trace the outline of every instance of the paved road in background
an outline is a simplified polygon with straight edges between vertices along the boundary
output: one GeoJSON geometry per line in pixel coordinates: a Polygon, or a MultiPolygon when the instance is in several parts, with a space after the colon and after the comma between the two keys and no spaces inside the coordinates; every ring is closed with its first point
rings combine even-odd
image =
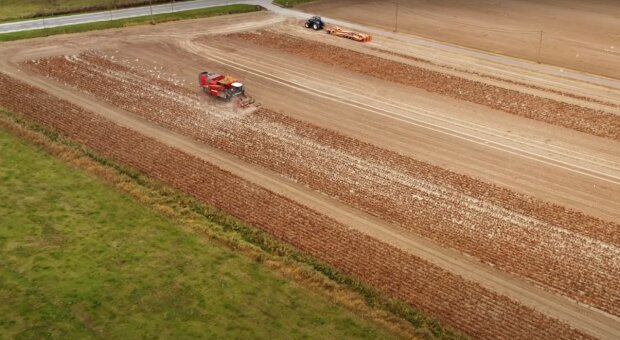
{"type": "MultiPolygon", "coordinates": [[[[151,6],[142,6],[129,8],[98,12],[43,18],[30,20],[12,22],[0,24],[0,33],[5,33],[63,26],[85,23],[111,20],[151,15],[151,6]]],[[[159,14],[205,8],[230,4],[251,3],[257,3],[262,1],[237,1],[215,0],[195,0],[155,5],[152,6],[152,14],[159,14]]]]}

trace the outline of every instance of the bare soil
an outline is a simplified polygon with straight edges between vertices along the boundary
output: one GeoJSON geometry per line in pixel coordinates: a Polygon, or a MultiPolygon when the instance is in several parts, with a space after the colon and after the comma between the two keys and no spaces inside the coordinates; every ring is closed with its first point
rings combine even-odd
{"type": "MultiPolygon", "coordinates": [[[[480,338],[582,338],[583,333],[609,339],[620,330],[618,319],[602,311],[618,314],[619,239],[617,233],[620,210],[620,142],[499,110],[467,99],[398,83],[292,53],[225,36],[242,31],[286,31],[310,41],[330,41],[331,45],[386,60],[417,66],[418,62],[371,49],[389,44],[378,39],[369,46],[305,30],[266,12],[247,15],[183,22],[3,44],[0,54],[0,70],[11,77],[3,77],[0,104],[55,128],[108,157],[131,166],[229,212],[372,285],[480,338]],[[263,104],[261,109],[235,110],[225,103],[206,97],[196,86],[196,74],[204,70],[230,74],[244,81],[250,94],[263,104]]],[[[463,74],[451,69],[425,64],[422,69],[462,78],[530,95],[533,101],[553,98],[559,105],[548,107],[550,115],[565,103],[592,110],[600,107],[613,113],[614,106],[531,87],[526,84],[463,74]]],[[[584,96],[609,97],[610,91],[583,84],[584,96]]],[[[576,82],[544,76],[561,88],[574,88],[576,82]]],[[[399,52],[415,58],[407,48],[399,52]]]]}
{"type": "Polygon", "coordinates": [[[398,1],[398,20],[396,28],[396,1],[390,2],[375,0],[324,0],[300,6],[302,10],[326,16],[390,30],[413,34],[455,44],[536,61],[582,71],[620,78],[620,35],[617,29],[620,18],[620,7],[615,0],[580,1],[576,0],[465,0],[418,0],[398,1]],[[540,58],[538,50],[542,31],[540,58]]]}
{"type": "Polygon", "coordinates": [[[620,116],[602,111],[590,109],[514,91],[445,74],[387,60],[338,47],[314,42],[310,42],[291,36],[266,32],[261,32],[257,34],[241,33],[232,36],[261,46],[278,49],[291,53],[382,79],[416,87],[446,96],[487,106],[491,108],[592,134],[603,137],[620,140],[620,116]]]}

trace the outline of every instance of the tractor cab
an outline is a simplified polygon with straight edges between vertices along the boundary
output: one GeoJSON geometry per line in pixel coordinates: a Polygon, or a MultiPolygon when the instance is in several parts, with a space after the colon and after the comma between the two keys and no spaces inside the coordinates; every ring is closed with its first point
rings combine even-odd
{"type": "Polygon", "coordinates": [[[319,30],[324,28],[324,24],[325,25],[320,16],[314,16],[310,18],[305,22],[305,27],[307,28],[311,28],[315,30],[319,30]]]}

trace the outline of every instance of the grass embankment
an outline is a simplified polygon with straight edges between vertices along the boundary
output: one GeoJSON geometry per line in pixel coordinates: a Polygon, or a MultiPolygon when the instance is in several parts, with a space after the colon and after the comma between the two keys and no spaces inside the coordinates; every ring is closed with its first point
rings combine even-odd
{"type": "Polygon", "coordinates": [[[154,24],[172,21],[202,18],[222,15],[244,13],[262,10],[260,6],[240,4],[235,5],[221,6],[170,13],[136,17],[123,19],[80,24],[58,27],[54,27],[27,31],[15,32],[0,34],[0,42],[42,37],[61,34],[76,33],[114,28],[119,28],[152,23],[154,24]]]}
{"type": "MultiPolygon", "coordinates": [[[[0,22],[12,21],[30,19],[42,17],[101,11],[109,10],[153,4],[171,3],[173,0],[74,0],[0,0],[0,22]]],[[[186,1],[184,0],[176,0],[175,2],[186,1]]]]}
{"type": "Polygon", "coordinates": [[[186,231],[210,239],[260,263],[308,289],[319,292],[356,313],[374,321],[397,334],[401,334],[405,337],[419,337],[425,339],[465,339],[465,336],[445,326],[408,305],[392,299],[314,259],[272,238],[263,232],[239,221],[221,211],[208,206],[159,182],[144,176],[134,170],[102,158],[79,145],[46,128],[0,108],[0,128],[5,127],[15,134],[44,150],[50,154],[103,180],[147,206],[174,220],[186,231]]]}
{"type": "MultiPolygon", "coordinates": [[[[303,288],[268,269],[257,260],[239,254],[210,239],[195,234],[93,176],[83,172],[16,138],[0,125],[0,300],[0,334],[7,338],[79,338],[90,337],[113,338],[300,338],[381,338],[394,336],[373,323],[337,305],[326,296],[303,288]]],[[[70,152],[56,150],[66,157],[70,152]]]]}
{"type": "Polygon", "coordinates": [[[315,0],[274,0],[273,3],[281,6],[287,8],[291,8],[296,6],[302,4],[314,1],[317,1],[315,0]]]}

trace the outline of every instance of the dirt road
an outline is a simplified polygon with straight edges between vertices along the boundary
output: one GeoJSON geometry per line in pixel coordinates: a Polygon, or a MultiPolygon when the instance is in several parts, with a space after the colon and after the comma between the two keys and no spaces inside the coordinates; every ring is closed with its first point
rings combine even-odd
{"type": "Polygon", "coordinates": [[[561,1],[557,0],[533,1],[509,0],[494,1],[488,0],[469,0],[465,1],[445,0],[440,1],[416,0],[387,2],[374,0],[354,1],[344,0],[316,2],[301,6],[302,10],[349,21],[412,34],[493,52],[613,77],[620,78],[620,36],[616,30],[620,21],[620,6],[613,0],[580,1],[576,0],[561,1]]]}
{"type": "MultiPolygon", "coordinates": [[[[387,193],[381,200],[394,204],[419,204],[406,199],[419,194],[420,201],[431,201],[427,195],[440,197],[433,209],[420,213],[436,222],[442,216],[454,216],[450,227],[461,211],[468,211],[462,220],[475,223],[454,229],[472,230],[471,235],[481,236],[504,222],[515,226],[500,233],[517,236],[517,227],[545,235],[529,253],[519,250],[518,258],[554,251],[558,259],[554,266],[579,262],[592,277],[610,278],[620,265],[619,247],[612,231],[620,219],[620,142],[520,117],[475,104],[345,70],[221,35],[241,31],[254,31],[267,27],[274,32],[285,32],[310,39],[327,40],[324,35],[309,35],[277,16],[265,12],[238,17],[209,19],[207,27],[202,20],[125,30],[120,37],[116,31],[91,33],[80,39],[69,36],[5,44],[0,52],[0,71],[33,84],[55,96],[95,112],[120,125],[213,164],[233,174],[294,201],[363,234],[404,251],[515,302],[598,338],[612,338],[620,332],[620,320],[603,309],[616,313],[618,290],[610,284],[603,291],[593,284],[586,297],[594,300],[590,306],[572,300],[584,287],[564,285],[565,281],[547,282],[543,275],[532,281],[523,274],[511,274],[502,269],[508,262],[495,266],[493,257],[481,262],[485,252],[491,254],[495,244],[486,242],[480,255],[464,256],[465,243],[449,246],[420,236],[424,231],[394,222],[419,212],[399,212],[396,217],[371,208],[372,200],[358,206],[347,199],[374,182],[387,193]],[[216,109],[196,95],[195,76],[202,69],[231,73],[244,80],[253,96],[267,108],[284,113],[283,123],[249,115],[227,116],[224,124],[218,123],[216,109]],[[331,166],[320,185],[303,176],[295,178],[280,168],[280,157],[241,153],[251,149],[265,152],[289,152],[290,159],[310,160],[311,152],[339,154],[315,169],[318,173],[331,166]],[[389,161],[382,163],[381,152],[397,151],[393,159],[422,161],[452,171],[454,179],[464,175],[480,180],[470,188],[428,177],[424,182],[412,171],[407,172],[389,161]],[[61,55],[59,67],[86,67],[84,77],[91,75],[125,84],[124,92],[92,87],[68,74],[60,75],[44,64],[26,62],[61,55]],[[109,62],[131,68],[105,71],[74,56],[93,48],[109,62]],[[310,139],[319,126],[351,138],[347,144],[334,136],[325,141],[310,139]],[[483,191],[525,194],[501,203],[483,191]],[[210,141],[224,131],[230,137],[225,147],[210,141]],[[192,121],[198,134],[180,133],[192,121]],[[235,133],[239,131],[266,134],[262,139],[235,133]],[[451,213],[448,204],[461,203],[463,208],[451,213]],[[543,217],[552,210],[562,222],[543,217]],[[67,76],[64,86],[41,73],[57,79],[67,76]],[[287,115],[306,123],[286,123],[287,115]],[[355,170],[339,179],[339,169],[355,170]],[[559,235],[566,239],[554,246],[551,240],[559,235]],[[134,100],[129,90],[137,90],[141,100],[134,100]],[[362,159],[361,149],[376,150],[362,159]],[[270,140],[285,141],[272,148],[270,140]],[[489,225],[489,229],[478,231],[477,227],[489,225]],[[539,204],[535,212],[529,204],[539,204]],[[589,259],[596,252],[601,258],[589,259]]],[[[616,113],[614,89],[583,84],[597,101],[530,86],[540,74],[525,75],[518,83],[422,62],[426,67],[527,93],[616,113]]],[[[407,63],[422,63],[392,54],[389,39],[363,47],[350,42],[331,39],[330,43],[407,63]]],[[[545,75],[546,79],[567,85],[563,90],[575,94],[575,80],[567,81],[545,75]]],[[[537,243],[535,236],[527,244],[537,243]]],[[[577,274],[568,270],[567,277],[577,274]]]]}

